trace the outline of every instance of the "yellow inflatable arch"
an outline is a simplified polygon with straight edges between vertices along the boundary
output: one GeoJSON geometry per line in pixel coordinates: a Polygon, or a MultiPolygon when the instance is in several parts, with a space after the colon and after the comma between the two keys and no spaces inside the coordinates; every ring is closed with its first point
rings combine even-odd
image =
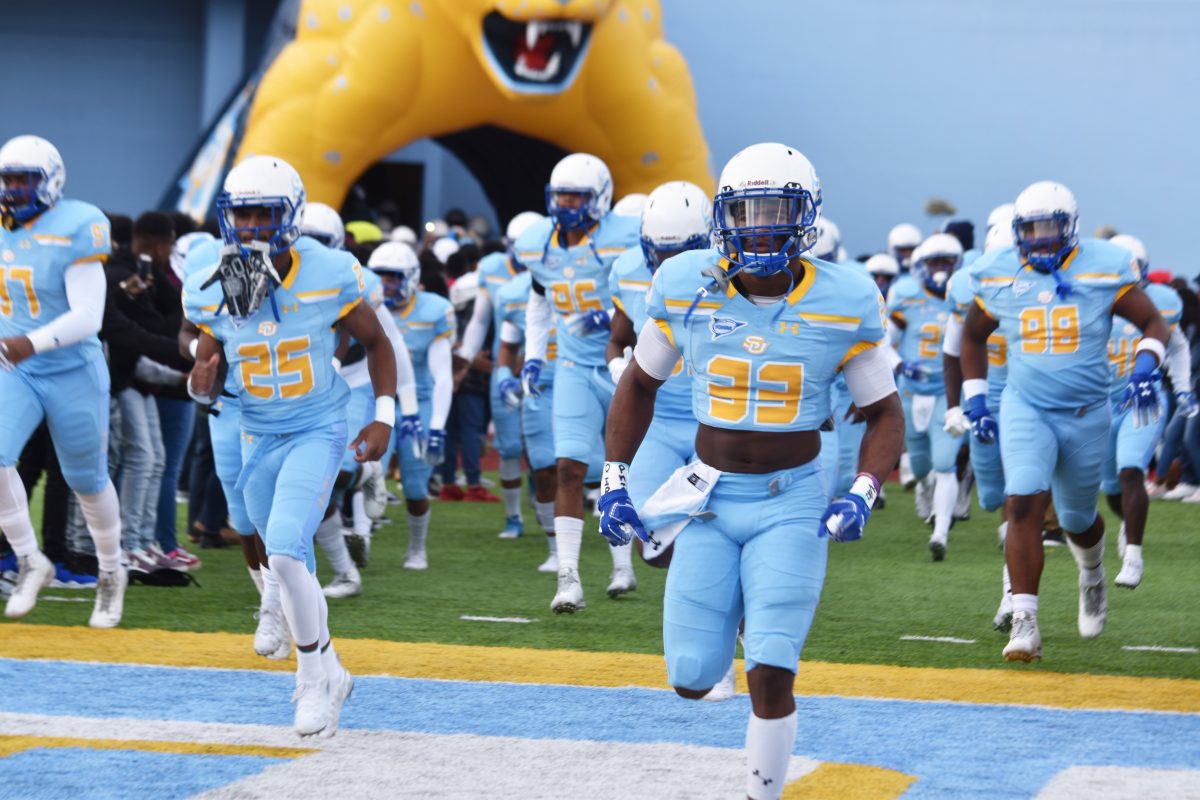
{"type": "Polygon", "coordinates": [[[432,137],[460,156],[484,186],[502,221],[521,210],[543,208],[542,190],[554,162],[565,152],[586,151],[603,158],[612,170],[616,195],[649,191],[666,180],[689,180],[711,190],[714,184],[688,67],[679,52],[664,40],[658,0],[306,0],[299,11],[296,36],[268,68],[254,98],[238,155],[273,154],[290,161],[304,178],[309,198],[339,207],[351,185],[375,162],[411,142],[432,137]]]}

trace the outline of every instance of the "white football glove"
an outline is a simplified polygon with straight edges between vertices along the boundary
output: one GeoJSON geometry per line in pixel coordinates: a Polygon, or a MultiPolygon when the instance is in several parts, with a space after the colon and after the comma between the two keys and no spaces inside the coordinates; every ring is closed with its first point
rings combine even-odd
{"type": "Polygon", "coordinates": [[[971,429],[970,420],[959,405],[947,410],[944,415],[943,422],[943,427],[944,431],[953,437],[959,438],[965,435],[971,429]]]}
{"type": "Polygon", "coordinates": [[[632,357],[632,348],[627,345],[624,349],[622,356],[615,357],[608,362],[608,367],[614,386],[619,384],[621,377],[628,366],[632,357]]]}

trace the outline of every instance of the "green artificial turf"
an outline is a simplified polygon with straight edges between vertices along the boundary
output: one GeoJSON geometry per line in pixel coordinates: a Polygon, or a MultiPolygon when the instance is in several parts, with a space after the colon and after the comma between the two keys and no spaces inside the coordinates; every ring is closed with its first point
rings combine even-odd
{"type": "MultiPolygon", "coordinates": [[[[991,621],[1000,597],[1001,556],[996,539],[997,516],[975,509],[973,518],[952,529],[947,560],[933,564],[925,547],[930,530],[915,517],[911,494],[889,483],[887,508],[873,514],[864,541],[831,545],[827,582],[802,658],[832,662],[1010,669],[1200,678],[1200,654],[1124,651],[1122,646],[1200,647],[1200,581],[1196,580],[1200,508],[1169,502],[1153,502],[1145,550],[1146,577],[1135,591],[1116,589],[1111,582],[1120,568],[1111,518],[1108,556],[1110,616],[1104,635],[1084,642],[1076,632],[1077,569],[1066,547],[1048,550],[1039,604],[1045,660],[1033,665],[1005,665],[999,654],[1007,636],[992,631],[991,621]],[[974,639],[972,645],[900,640],[905,635],[974,639]]],[[[428,547],[430,569],[421,573],[401,569],[407,535],[403,506],[389,507],[390,524],[376,534],[362,596],[330,602],[330,625],[336,636],[497,646],[661,653],[661,601],[665,573],[636,561],[638,591],[611,601],[604,594],[612,561],[592,519],[586,522],[581,571],[589,608],[573,616],[556,616],[548,610],[556,579],[535,571],[546,555],[546,545],[531,509],[525,510],[526,536],[517,540],[499,540],[504,515],[500,504],[435,503],[428,547]],[[463,615],[532,618],[529,624],[463,621],[463,615]]],[[[194,550],[205,562],[196,574],[201,586],[185,588],[130,587],[123,626],[192,631],[252,631],[257,598],[237,547],[221,550],[194,550]]],[[[85,625],[91,604],[45,601],[26,620],[31,623],[85,625]]],[[[46,590],[48,597],[90,597],[85,591],[46,590]]],[[[319,574],[325,582],[332,574],[322,557],[319,574]]]]}

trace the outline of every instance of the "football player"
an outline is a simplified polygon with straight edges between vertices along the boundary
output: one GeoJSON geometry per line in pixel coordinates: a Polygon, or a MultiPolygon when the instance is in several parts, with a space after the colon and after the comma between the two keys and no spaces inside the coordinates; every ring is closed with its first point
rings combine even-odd
{"type": "Polygon", "coordinates": [[[949,435],[939,423],[947,411],[941,349],[944,332],[952,308],[946,291],[950,278],[962,263],[963,249],[958,239],[948,234],[933,234],[913,251],[911,279],[896,282],[888,301],[889,315],[898,339],[897,349],[901,358],[901,397],[904,405],[906,442],[914,475],[918,480],[917,513],[925,521],[933,520],[933,530],[928,545],[933,561],[942,561],[945,556],[958,493],[957,459],[962,437],[949,435]],[[932,493],[926,478],[933,471],[932,493]]]}
{"type": "Polygon", "coordinates": [[[414,251],[403,242],[386,242],[372,253],[367,265],[383,279],[385,301],[408,349],[416,380],[417,409],[403,406],[401,423],[397,429],[394,444],[398,457],[409,522],[409,539],[404,568],[423,571],[428,568],[427,539],[431,516],[428,487],[433,468],[441,463],[444,457],[446,419],[449,413],[453,390],[451,346],[456,333],[456,319],[452,305],[443,297],[420,289],[420,264],[414,251]]]}
{"type": "Polygon", "coordinates": [[[1107,347],[1114,313],[1142,330],[1122,400],[1142,424],[1153,424],[1159,411],[1157,372],[1165,357],[1169,329],[1154,304],[1139,287],[1129,252],[1108,242],[1079,239],[1077,200],[1063,184],[1044,180],[1027,187],[1014,202],[1013,232],[1017,245],[982,255],[972,271],[978,279],[977,297],[965,320],[962,340],[963,402],[974,437],[985,442],[1000,440],[1009,526],[1005,549],[1013,593],[1012,630],[1002,656],[1011,662],[1041,658],[1041,637],[1037,621],[1038,587],[1044,561],[1041,528],[1051,492],[1059,520],[1079,568],[1078,632],[1086,639],[1102,633],[1108,614],[1104,561],[1104,524],[1096,509],[1110,426],[1107,347]],[[988,337],[998,329],[1008,342],[1008,381],[1001,398],[999,421],[987,407],[988,337]]]}
{"type": "Polygon", "coordinates": [[[65,481],[77,496],[95,547],[99,566],[96,601],[88,624],[98,628],[116,627],[121,619],[128,576],[120,563],[121,522],[117,495],[107,470],[110,389],[109,374],[97,333],[103,319],[106,284],[103,262],[111,252],[109,220],[93,205],[62,197],[66,169],[56,147],[41,137],[25,135],[8,140],[0,149],[0,395],[0,526],[17,557],[19,576],[4,612],[9,619],[22,618],[34,608],[39,591],[54,580],[55,565],[40,551],[30,517],[27,495],[15,467],[27,441],[45,418],[65,481]]]}
{"type": "Polygon", "coordinates": [[[497,366],[501,341],[499,333],[501,315],[499,306],[501,288],[514,276],[526,268],[516,256],[513,248],[517,239],[532,225],[545,219],[536,212],[528,211],[517,214],[508,223],[505,236],[506,250],[484,256],[477,269],[479,290],[457,354],[471,363],[479,356],[490,327],[493,332],[491,358],[484,365],[490,373],[489,397],[495,431],[495,445],[500,457],[499,474],[506,517],[505,525],[498,537],[506,539],[517,538],[524,534],[521,512],[522,456],[521,409],[509,407],[500,397],[499,386],[503,380],[512,378],[511,367],[508,372],[497,366]]]}
{"type": "Polygon", "coordinates": [[[715,250],[696,250],[671,258],[654,275],[648,307],[649,320],[639,333],[636,350],[616,392],[609,421],[601,507],[601,532],[614,544],[636,536],[646,542],[672,525],[686,526],[675,542],[664,600],[664,646],[669,682],[683,698],[701,699],[732,663],[739,619],[745,616],[744,649],[752,708],[746,736],[747,794],[752,798],[780,798],[796,733],[794,677],[823,583],[828,541],[861,538],[880,482],[897,461],[903,436],[903,417],[890,362],[884,352],[885,305],[872,280],[860,270],[805,257],[816,241],[821,188],[811,163],[795,148],[772,143],[751,146],[734,156],[722,171],[714,204],[715,250]],[[677,471],[644,507],[646,526],[628,496],[629,464],[652,421],[655,396],[681,357],[692,371],[697,461],[677,471]],[[857,478],[847,495],[826,505],[827,479],[820,466],[818,427],[829,414],[831,382],[844,369],[850,393],[867,420],[857,478]]]}
{"type": "Polygon", "coordinates": [[[378,460],[386,449],[395,420],[396,362],[392,348],[372,309],[362,302],[365,286],[361,267],[349,253],[331,250],[300,234],[306,196],[301,178],[288,163],[270,156],[252,156],[237,164],[227,176],[216,206],[224,244],[218,262],[190,278],[184,312],[201,331],[188,388],[197,402],[214,402],[224,385],[226,368],[234,373],[241,402],[243,467],[236,487],[242,491],[250,519],[265,541],[271,570],[280,585],[283,609],[297,649],[294,729],[302,736],[335,734],[343,705],[353,689],[353,677],[339,662],[329,633],[327,604],[315,574],[313,536],[325,513],[347,442],[346,407],[350,390],[332,367],[337,338],[330,328],[344,330],[364,345],[376,398],[375,418],[349,443],[360,463],[378,460]],[[219,283],[222,301],[213,309],[203,290],[219,283]]]}
{"type": "Polygon", "coordinates": [[[893,227],[889,232],[887,239],[887,253],[897,261],[901,274],[908,274],[912,265],[912,254],[924,238],[919,228],[911,223],[902,223],[893,227]]]}
{"type": "MultiPolygon", "coordinates": [[[[686,251],[710,248],[712,231],[711,199],[704,190],[692,183],[678,181],[660,185],[650,194],[642,213],[640,233],[642,244],[623,253],[613,265],[608,284],[614,307],[611,332],[606,354],[614,385],[619,384],[637,340],[637,333],[648,321],[647,300],[653,274],[667,259],[686,251]]],[[[630,466],[629,484],[631,501],[638,510],[670,475],[693,459],[697,423],[692,407],[691,377],[685,364],[681,361],[657,394],[653,420],[630,466]]],[[[660,539],[654,544],[640,547],[643,558],[650,563],[670,560],[664,557],[671,543],[660,539]]]]}
{"type": "MultiPolygon", "coordinates": [[[[1114,581],[1117,586],[1133,589],[1140,584],[1143,574],[1142,545],[1149,503],[1145,483],[1145,475],[1155,449],[1162,437],[1166,422],[1166,397],[1160,397],[1158,419],[1150,424],[1141,424],[1129,408],[1120,409],[1128,376],[1133,369],[1139,334],[1137,327],[1125,319],[1114,317],[1108,347],[1114,415],[1101,487],[1110,508],[1122,521],[1117,542],[1122,568],[1114,581]]],[[[1178,412],[1188,418],[1195,417],[1200,410],[1192,390],[1190,347],[1178,326],[1183,310],[1182,297],[1169,286],[1149,282],[1146,278],[1149,265],[1145,247],[1141,240],[1129,235],[1117,235],[1108,241],[1131,252],[1143,290],[1167,323],[1170,333],[1164,364],[1174,386],[1178,412]]]]}
{"type": "MultiPolygon", "coordinates": [[[[557,479],[555,525],[559,562],[558,587],[550,606],[555,613],[573,613],[585,606],[578,568],[583,525],[585,476],[605,427],[613,387],[604,352],[609,336],[612,303],[608,285],[611,265],[622,252],[638,244],[639,218],[610,213],[613,189],[609,168],[595,156],[578,152],[562,159],[554,168],[546,188],[548,219],[529,228],[517,241],[517,253],[532,274],[531,291],[526,313],[526,354],[521,376],[525,398],[537,397],[550,328],[555,327],[560,357],[555,373],[553,418],[557,479]]],[[[636,587],[629,546],[612,548],[613,570],[607,592],[611,598],[636,587]]]]}

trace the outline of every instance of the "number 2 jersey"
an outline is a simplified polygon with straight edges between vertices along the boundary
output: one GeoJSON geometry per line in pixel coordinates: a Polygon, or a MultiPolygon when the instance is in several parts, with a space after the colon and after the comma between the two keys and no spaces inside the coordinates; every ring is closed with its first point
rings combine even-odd
{"type": "MultiPolygon", "coordinates": [[[[188,276],[183,295],[184,313],[197,327],[220,341],[241,402],[241,428],[251,433],[293,433],[344,421],[349,389],[331,364],[338,341],[333,327],[362,300],[365,287],[362,269],[351,253],[328,249],[309,237],[302,237],[292,246],[292,265],[281,285],[274,289],[274,309],[269,297],[251,317],[238,323],[223,308],[219,281],[200,291],[213,269],[184,265],[188,276]]],[[[194,254],[200,258],[215,251],[204,247],[194,254]]]]}
{"type": "Polygon", "coordinates": [[[976,282],[976,304],[1000,325],[998,329],[1008,343],[1008,381],[1031,406],[1048,409],[1076,409],[1091,406],[1107,398],[1110,385],[1108,347],[1114,303],[1136,284],[1136,271],[1128,251],[1103,240],[1083,240],[1064,262],[1059,275],[1071,288],[1065,299],[1058,295],[1055,278],[1021,263],[1017,248],[1007,248],[982,255],[970,268],[976,282]]]}
{"type": "MultiPolygon", "coordinates": [[[[69,199],[63,199],[30,222],[10,230],[0,226],[0,338],[27,335],[70,310],[65,284],[65,274],[73,265],[104,260],[111,252],[110,225],[103,213],[91,204],[69,199]]],[[[81,367],[102,354],[99,338],[92,334],[77,344],[44,352],[17,365],[16,371],[51,374],[81,367]]]]}
{"type": "Polygon", "coordinates": [[[531,274],[534,283],[533,290],[543,293],[552,311],[553,325],[557,330],[560,359],[582,366],[593,367],[606,365],[605,349],[610,333],[602,329],[584,333],[573,333],[570,323],[580,315],[597,309],[611,313],[612,305],[609,278],[611,266],[619,255],[639,243],[640,221],[637,217],[627,217],[609,213],[589,231],[579,245],[565,248],[560,242],[560,233],[549,218],[530,227],[516,242],[514,249],[531,274]]]}
{"type": "Polygon", "coordinates": [[[673,343],[692,372],[692,400],[695,419],[711,427],[746,430],[817,430],[830,413],[830,388],[841,367],[857,354],[884,343],[885,303],[873,281],[861,269],[805,258],[802,278],[783,300],[759,307],[740,294],[731,283],[723,293],[705,296],[687,318],[698,288],[708,285],[711,278],[703,273],[715,266],[727,270],[730,263],[714,250],[688,251],[667,260],[654,274],[646,310],[673,343]]]}
{"type": "Polygon", "coordinates": [[[453,307],[448,300],[434,293],[418,290],[405,306],[392,309],[392,316],[408,348],[415,375],[418,401],[424,402],[433,398],[434,380],[429,366],[428,351],[433,342],[442,339],[453,339],[456,333],[456,319],[453,307]]]}
{"type": "Polygon", "coordinates": [[[946,298],[931,293],[917,277],[910,275],[899,278],[889,293],[887,308],[889,316],[900,325],[904,326],[899,345],[899,355],[904,362],[920,364],[929,376],[922,380],[904,377],[903,386],[916,394],[929,395],[944,394],[942,342],[952,306],[948,286],[946,298]]]}

